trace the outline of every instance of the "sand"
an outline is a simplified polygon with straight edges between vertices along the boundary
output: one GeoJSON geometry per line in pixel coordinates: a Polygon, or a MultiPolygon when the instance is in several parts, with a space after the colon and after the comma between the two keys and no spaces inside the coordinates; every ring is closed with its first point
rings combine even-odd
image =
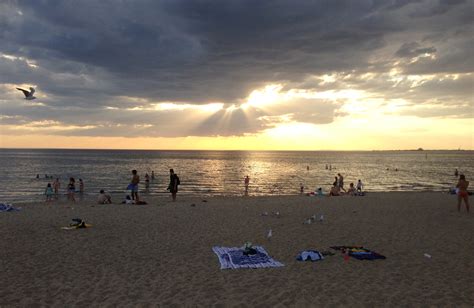
{"type": "Polygon", "coordinates": [[[330,197],[322,198],[302,196],[266,197],[222,197],[208,198],[206,203],[195,197],[179,197],[175,204],[167,198],[146,198],[148,205],[133,206],[121,204],[97,205],[90,200],[73,204],[63,201],[47,205],[43,203],[15,204],[23,208],[21,212],[0,213],[0,245],[1,273],[0,306],[182,306],[370,306],[441,306],[472,307],[474,303],[473,283],[474,265],[474,213],[456,212],[456,196],[431,192],[427,193],[370,193],[363,197],[330,197]],[[218,259],[211,246],[241,246],[245,241],[264,246],[271,256],[286,265],[280,268],[220,270],[218,259]],[[295,258],[299,251],[307,249],[327,250],[334,245],[362,245],[386,256],[387,260],[361,261],[351,258],[347,263],[339,253],[319,262],[298,262],[295,258]],[[81,217],[94,226],[89,229],[61,231],[74,217],[81,217]],[[302,222],[313,214],[324,215],[324,222],[307,225],[302,222]],[[266,239],[269,228],[274,231],[271,240],[266,239]],[[270,214],[276,211],[282,213],[280,218],[270,214]],[[425,252],[433,258],[424,257],[425,252]],[[266,211],[271,215],[261,216],[266,211]]]}

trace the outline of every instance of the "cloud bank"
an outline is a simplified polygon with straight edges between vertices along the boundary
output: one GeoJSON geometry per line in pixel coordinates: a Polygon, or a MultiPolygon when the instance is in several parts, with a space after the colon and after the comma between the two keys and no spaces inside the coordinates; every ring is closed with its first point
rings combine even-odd
{"type": "Polygon", "coordinates": [[[350,102],[377,100],[381,105],[403,101],[403,107],[392,112],[420,117],[448,117],[473,118],[473,64],[474,44],[473,1],[243,1],[119,1],[115,0],[93,1],[19,1],[2,2],[0,6],[0,124],[5,135],[44,133],[62,135],[93,136],[225,136],[254,134],[282,123],[295,122],[323,125],[351,114],[350,102]],[[15,86],[37,86],[37,100],[32,102],[23,101],[15,86]],[[256,94],[260,101],[249,103],[256,94]],[[274,92],[265,93],[269,86],[274,92]]]}

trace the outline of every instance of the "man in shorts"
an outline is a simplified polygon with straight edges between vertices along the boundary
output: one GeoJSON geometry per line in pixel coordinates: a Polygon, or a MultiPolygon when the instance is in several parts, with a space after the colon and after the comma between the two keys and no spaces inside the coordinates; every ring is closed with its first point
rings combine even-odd
{"type": "Polygon", "coordinates": [[[128,187],[129,190],[131,190],[131,195],[133,201],[134,199],[136,203],[137,202],[139,201],[138,190],[138,185],[140,181],[140,179],[138,175],[137,174],[137,170],[132,170],[132,177],[131,182],[128,187]]]}

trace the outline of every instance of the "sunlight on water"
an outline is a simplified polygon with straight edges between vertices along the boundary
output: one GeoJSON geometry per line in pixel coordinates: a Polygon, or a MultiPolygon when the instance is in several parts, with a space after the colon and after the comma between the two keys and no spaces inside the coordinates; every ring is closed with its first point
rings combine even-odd
{"type": "Polygon", "coordinates": [[[0,181],[0,202],[43,200],[44,187],[53,179],[45,179],[45,173],[61,179],[61,189],[64,194],[68,177],[82,178],[85,183],[85,193],[89,196],[95,196],[100,188],[123,196],[130,179],[132,169],[137,169],[142,181],[140,188],[143,194],[158,195],[166,193],[169,177],[169,169],[173,167],[181,178],[180,194],[191,195],[242,195],[244,190],[243,179],[248,174],[250,178],[250,195],[278,195],[299,193],[300,182],[304,184],[306,191],[314,191],[318,186],[327,192],[337,173],[342,173],[345,178],[345,186],[362,178],[367,191],[411,191],[428,190],[441,191],[453,186],[457,180],[453,175],[455,168],[465,173],[469,181],[474,170],[474,155],[469,151],[422,151],[354,152],[266,152],[214,151],[121,151],[99,150],[4,150],[0,150],[2,177],[0,181]],[[149,191],[145,192],[144,176],[147,171],[150,176],[153,169],[156,178],[151,183],[149,191]],[[332,166],[333,170],[326,170],[326,164],[332,166]],[[36,174],[40,174],[40,179],[36,179],[36,174]]]}

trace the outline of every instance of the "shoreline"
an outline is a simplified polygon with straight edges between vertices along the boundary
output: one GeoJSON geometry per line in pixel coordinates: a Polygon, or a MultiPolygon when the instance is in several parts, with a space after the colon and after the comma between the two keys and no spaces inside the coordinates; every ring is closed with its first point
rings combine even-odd
{"type": "Polygon", "coordinates": [[[20,212],[0,213],[0,259],[7,260],[3,275],[5,283],[0,292],[0,306],[56,305],[121,306],[168,305],[183,306],[241,305],[288,306],[444,306],[473,307],[474,295],[468,287],[472,280],[474,241],[473,213],[456,212],[456,196],[443,193],[417,192],[368,193],[362,197],[342,197],[320,198],[297,195],[289,196],[208,197],[204,198],[182,196],[174,203],[168,198],[150,198],[148,205],[105,204],[99,205],[87,200],[74,204],[63,201],[56,203],[35,202],[23,204],[20,212]],[[270,256],[286,266],[277,268],[220,270],[218,258],[212,251],[212,246],[240,247],[247,241],[263,246],[270,256]],[[318,262],[300,262],[295,259],[299,252],[306,249],[327,250],[336,245],[360,245],[386,256],[387,260],[361,261],[351,258],[347,263],[339,252],[318,262]],[[94,226],[83,230],[60,230],[78,216],[94,226]],[[324,221],[307,225],[302,223],[312,215],[324,215],[324,221]],[[270,241],[266,236],[269,228],[274,232],[270,241]],[[281,215],[272,215],[277,210],[281,215]]]}
{"type": "MultiPolygon", "coordinates": [[[[260,194],[250,193],[246,196],[244,193],[238,194],[228,194],[228,195],[220,193],[188,193],[180,191],[178,193],[178,198],[239,198],[239,197],[252,198],[258,197],[265,198],[296,197],[300,196],[321,198],[317,196],[307,196],[308,192],[288,194],[283,193],[275,194],[260,194]]],[[[373,190],[364,190],[364,194],[391,194],[404,193],[408,194],[427,193],[453,195],[448,192],[447,188],[443,190],[404,190],[383,191],[373,190]]],[[[162,200],[171,196],[169,192],[147,193],[143,191],[139,191],[140,198],[146,201],[146,199],[157,199],[162,200]]],[[[12,205],[16,204],[43,203],[45,198],[43,194],[35,195],[37,200],[23,200],[4,202],[12,205]]],[[[96,193],[88,192],[83,193],[81,202],[95,202],[99,194],[98,191],[96,193]]],[[[109,193],[114,201],[115,204],[120,204],[115,200],[123,200],[125,196],[130,194],[128,190],[123,192],[124,193],[116,192],[109,193]]],[[[67,192],[59,194],[60,199],[53,199],[52,204],[57,203],[67,202],[67,192]]],[[[76,193],[76,199],[79,199],[81,195],[80,193],[76,193]]],[[[351,197],[353,196],[342,195],[337,197],[351,197]]],[[[322,198],[328,197],[327,192],[322,198]]],[[[473,191],[468,190],[470,194],[473,191]]]]}

